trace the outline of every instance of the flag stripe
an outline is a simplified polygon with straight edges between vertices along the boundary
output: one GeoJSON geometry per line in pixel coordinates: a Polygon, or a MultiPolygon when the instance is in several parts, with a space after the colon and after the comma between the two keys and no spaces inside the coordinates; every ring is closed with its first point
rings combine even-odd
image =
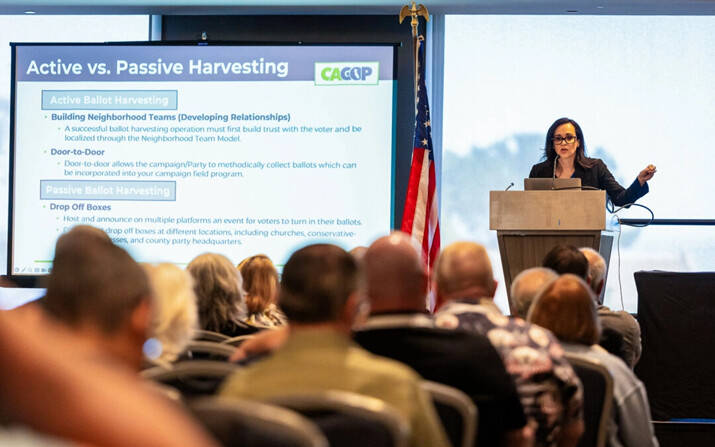
{"type": "Polygon", "coordinates": [[[417,192],[420,182],[421,168],[425,151],[416,149],[413,151],[412,164],[408,186],[405,207],[401,229],[405,232],[411,234],[413,226],[415,211],[417,204],[417,192]]]}
{"type": "MultiPolygon", "coordinates": [[[[413,238],[419,241],[423,241],[423,233],[425,235],[426,219],[429,214],[429,203],[428,198],[430,193],[429,172],[431,164],[429,158],[427,161],[422,163],[419,175],[419,182],[417,190],[417,195],[412,232],[413,238]]],[[[423,246],[423,250],[427,247],[423,246]]],[[[425,151],[420,151],[424,154],[425,151]]]]}

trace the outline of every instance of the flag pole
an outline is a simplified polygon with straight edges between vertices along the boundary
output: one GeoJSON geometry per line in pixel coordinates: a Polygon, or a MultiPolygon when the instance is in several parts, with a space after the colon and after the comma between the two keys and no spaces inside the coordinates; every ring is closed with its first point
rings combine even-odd
{"type": "Polygon", "coordinates": [[[411,22],[413,42],[413,60],[414,92],[415,109],[417,105],[418,76],[419,76],[417,64],[418,64],[418,44],[421,37],[418,35],[419,17],[420,16],[424,17],[425,21],[429,22],[429,14],[426,7],[422,4],[416,5],[415,1],[411,1],[411,6],[405,5],[401,8],[399,16],[399,23],[401,24],[406,17],[411,16],[411,22]]]}
{"type": "MultiPolygon", "coordinates": [[[[429,21],[428,9],[422,4],[417,6],[413,0],[411,8],[406,5],[400,10],[400,24],[407,16],[411,17],[413,43],[415,118],[412,159],[401,227],[402,231],[410,235],[415,244],[421,248],[422,259],[425,264],[429,280],[440,246],[439,211],[435,167],[431,134],[431,124],[425,80],[425,57],[424,36],[418,35],[419,15],[429,21]]],[[[436,303],[435,297],[428,284],[429,293],[426,297],[425,307],[430,311],[434,311],[436,303]]]]}

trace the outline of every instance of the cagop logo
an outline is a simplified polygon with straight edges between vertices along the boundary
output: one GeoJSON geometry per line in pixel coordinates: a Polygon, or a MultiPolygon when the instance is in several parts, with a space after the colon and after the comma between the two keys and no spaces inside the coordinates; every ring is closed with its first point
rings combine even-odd
{"type": "Polygon", "coordinates": [[[315,62],[315,85],[327,86],[344,85],[377,85],[379,81],[379,62],[315,62]]]}

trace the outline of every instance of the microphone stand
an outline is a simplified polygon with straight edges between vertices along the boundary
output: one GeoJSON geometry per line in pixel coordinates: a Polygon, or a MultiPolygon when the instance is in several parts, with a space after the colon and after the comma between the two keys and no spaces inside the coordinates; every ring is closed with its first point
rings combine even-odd
{"type": "Polygon", "coordinates": [[[555,188],[555,179],[557,162],[560,156],[557,154],[554,159],[554,164],[553,169],[551,186],[551,190],[554,190],[555,188]]]}

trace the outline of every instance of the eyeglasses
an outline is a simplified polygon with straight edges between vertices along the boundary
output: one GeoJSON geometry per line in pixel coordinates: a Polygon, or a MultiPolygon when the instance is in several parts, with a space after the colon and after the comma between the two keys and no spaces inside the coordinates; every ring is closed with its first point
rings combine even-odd
{"type": "Polygon", "coordinates": [[[570,144],[574,142],[577,138],[576,136],[572,135],[568,135],[565,137],[557,136],[552,138],[552,140],[555,145],[559,145],[563,143],[564,141],[568,144],[570,144]]]}

